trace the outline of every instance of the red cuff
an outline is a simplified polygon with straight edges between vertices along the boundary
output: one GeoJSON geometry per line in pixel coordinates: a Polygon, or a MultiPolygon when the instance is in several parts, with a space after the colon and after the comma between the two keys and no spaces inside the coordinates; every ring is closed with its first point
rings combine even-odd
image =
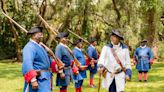
{"type": "Polygon", "coordinates": [[[133,62],[135,63],[136,62],[136,58],[134,56],[133,58],[133,62]]]}
{"type": "Polygon", "coordinates": [[[25,80],[28,84],[31,80],[31,79],[37,76],[37,72],[35,70],[31,70],[25,74],[24,77],[25,80]]]}
{"type": "Polygon", "coordinates": [[[94,64],[95,62],[96,61],[92,58],[90,62],[90,64],[94,64]]]}
{"type": "Polygon", "coordinates": [[[98,59],[100,56],[100,54],[98,54],[98,59]]]}
{"type": "Polygon", "coordinates": [[[74,66],[72,69],[72,71],[75,75],[76,72],[77,74],[78,68],[74,66]]]}
{"type": "Polygon", "coordinates": [[[53,60],[51,64],[52,73],[57,73],[58,71],[57,70],[57,66],[56,68],[57,65],[55,61],[53,60]]]}
{"type": "Polygon", "coordinates": [[[153,64],[154,63],[154,59],[150,59],[150,63],[153,64]]]}
{"type": "Polygon", "coordinates": [[[73,61],[71,61],[71,64],[72,68],[75,62],[73,61]]]}
{"type": "Polygon", "coordinates": [[[90,65],[90,61],[88,57],[86,60],[86,65],[89,66],[90,65]]]}

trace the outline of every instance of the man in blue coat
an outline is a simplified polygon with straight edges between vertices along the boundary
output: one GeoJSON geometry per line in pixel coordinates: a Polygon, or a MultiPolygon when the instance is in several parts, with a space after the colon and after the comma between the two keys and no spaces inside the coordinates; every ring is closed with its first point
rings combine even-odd
{"type": "Polygon", "coordinates": [[[60,87],[60,92],[67,92],[67,87],[70,83],[71,78],[72,74],[71,64],[73,60],[71,55],[66,47],[67,47],[66,45],[68,41],[67,38],[69,35],[70,34],[66,32],[62,32],[58,34],[57,37],[58,39],[59,37],[60,42],[56,47],[55,54],[58,59],[59,59],[65,64],[64,71],[63,71],[65,75],[65,76],[63,79],[61,76],[62,73],[60,71],[57,75],[56,82],[56,85],[60,87]]]}
{"type": "MultiPolygon", "coordinates": [[[[82,40],[80,39],[74,41],[75,48],[73,49],[73,53],[74,55],[78,60],[81,64],[81,66],[85,66],[86,65],[85,56],[84,58],[84,53],[82,51],[82,40]]],[[[86,78],[87,77],[85,68],[84,70],[79,70],[79,73],[80,77],[77,76],[79,75],[75,75],[74,79],[75,81],[76,92],[82,92],[82,87],[84,78],[86,78]]]]}
{"type": "Polygon", "coordinates": [[[135,65],[136,63],[136,68],[138,71],[138,76],[140,83],[142,80],[142,74],[144,74],[144,81],[147,82],[147,77],[148,79],[147,73],[151,67],[151,64],[153,64],[154,59],[153,61],[154,56],[152,51],[151,48],[150,49],[147,45],[147,40],[142,40],[140,44],[140,47],[137,48],[134,54],[134,59],[133,57],[134,63],[135,65]]]}
{"type": "Polygon", "coordinates": [[[43,38],[42,27],[33,27],[28,33],[31,37],[30,41],[26,44],[23,50],[23,56],[22,71],[25,81],[24,89],[23,92],[50,92],[51,90],[51,80],[52,74],[50,70],[51,64],[53,63],[50,59],[46,51],[39,43],[42,42],[43,38]]]}
{"type": "MultiPolygon", "coordinates": [[[[95,86],[93,82],[94,80],[94,76],[97,72],[97,66],[98,56],[98,52],[95,46],[97,45],[96,38],[91,37],[89,40],[90,44],[90,45],[87,49],[87,53],[92,61],[93,59],[94,61],[94,67],[92,67],[91,63],[88,67],[88,68],[90,72],[90,87],[93,87],[94,89],[95,86]]],[[[90,60],[90,62],[91,62],[91,61],[90,60]]]]}

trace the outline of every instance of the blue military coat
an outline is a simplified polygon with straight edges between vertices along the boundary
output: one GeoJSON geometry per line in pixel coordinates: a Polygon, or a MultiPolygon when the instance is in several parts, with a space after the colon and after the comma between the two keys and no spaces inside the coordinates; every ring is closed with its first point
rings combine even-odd
{"type": "MultiPolygon", "coordinates": [[[[89,58],[93,58],[96,62],[98,59],[98,54],[95,48],[91,45],[90,45],[87,50],[87,54],[91,57],[89,58]]],[[[88,68],[90,72],[95,74],[97,71],[97,63],[95,63],[95,65],[94,69],[92,69],[90,64],[88,67],[88,68]]]]}
{"type": "MultiPolygon", "coordinates": [[[[85,58],[83,53],[79,48],[75,47],[73,50],[73,53],[78,60],[81,64],[82,66],[86,65],[86,63],[85,58]]],[[[83,79],[87,77],[86,74],[86,70],[82,71],[79,71],[79,72],[83,79]]]]}
{"type": "MultiPolygon", "coordinates": [[[[47,53],[44,48],[32,40],[30,40],[26,45],[23,50],[23,59],[22,68],[22,72],[24,76],[32,70],[48,70],[50,67],[51,62],[49,58],[47,53]]],[[[41,72],[41,76],[37,78],[37,83],[38,81],[39,86],[37,90],[33,90],[31,84],[29,86],[29,92],[50,92],[51,86],[50,87],[51,81],[52,73],[47,71],[48,72],[41,72]]],[[[28,83],[26,81],[24,87],[24,92],[27,87],[28,83]]]]}
{"type": "Polygon", "coordinates": [[[152,50],[148,47],[143,48],[139,47],[138,47],[135,52],[134,54],[134,58],[137,60],[136,69],[139,71],[148,71],[150,68],[150,60],[153,59],[154,56],[152,50]]]}
{"type": "Polygon", "coordinates": [[[69,67],[71,66],[71,63],[73,59],[69,52],[64,45],[64,44],[61,43],[57,45],[55,52],[56,57],[60,59],[65,65],[66,68],[67,67],[67,70],[65,67],[64,71],[65,75],[66,75],[65,79],[61,79],[60,76],[60,74],[57,74],[56,83],[57,86],[68,86],[70,84],[70,80],[72,75],[72,71],[71,68],[68,68],[69,67]]]}

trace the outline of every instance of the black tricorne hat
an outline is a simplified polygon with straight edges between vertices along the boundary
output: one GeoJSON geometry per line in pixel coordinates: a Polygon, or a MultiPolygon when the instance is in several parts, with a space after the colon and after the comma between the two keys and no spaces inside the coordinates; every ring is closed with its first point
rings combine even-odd
{"type": "Polygon", "coordinates": [[[70,36],[69,35],[69,33],[67,32],[61,32],[57,34],[57,38],[61,38],[59,39],[66,37],[70,36]]]}
{"type": "Polygon", "coordinates": [[[123,36],[118,30],[114,29],[113,28],[111,35],[110,36],[112,35],[116,35],[118,37],[122,40],[124,40],[123,36]]]}
{"type": "Polygon", "coordinates": [[[32,27],[28,32],[27,34],[29,35],[32,34],[39,32],[42,32],[43,31],[43,27],[32,27]]]}
{"type": "Polygon", "coordinates": [[[77,45],[78,43],[82,42],[82,39],[76,39],[78,40],[74,40],[73,45],[77,45]]]}
{"type": "Polygon", "coordinates": [[[144,42],[146,43],[149,42],[145,39],[144,39],[139,42],[142,43],[144,42]]]}
{"type": "Polygon", "coordinates": [[[93,43],[94,42],[98,40],[94,37],[90,37],[89,39],[89,43],[93,43]]]}

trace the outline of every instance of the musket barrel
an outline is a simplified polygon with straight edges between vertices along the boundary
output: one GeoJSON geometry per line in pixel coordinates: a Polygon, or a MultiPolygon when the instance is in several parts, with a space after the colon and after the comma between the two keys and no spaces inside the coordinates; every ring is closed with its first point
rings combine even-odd
{"type": "MultiPolygon", "coordinates": [[[[60,69],[64,68],[65,65],[64,64],[62,61],[58,61],[60,60],[56,58],[55,55],[52,50],[43,43],[41,42],[40,44],[43,46],[50,55],[50,56],[54,57],[53,58],[56,62],[59,68],[60,69]]],[[[6,14],[2,11],[2,14],[6,17],[16,25],[23,31],[27,34],[28,32],[26,29],[19,25],[16,21],[11,18],[6,14]]]]}
{"type": "Polygon", "coordinates": [[[5,16],[10,20],[22,30],[26,33],[28,33],[28,31],[17,23],[16,21],[11,18],[6,14],[2,11],[2,14],[5,16]]]}

